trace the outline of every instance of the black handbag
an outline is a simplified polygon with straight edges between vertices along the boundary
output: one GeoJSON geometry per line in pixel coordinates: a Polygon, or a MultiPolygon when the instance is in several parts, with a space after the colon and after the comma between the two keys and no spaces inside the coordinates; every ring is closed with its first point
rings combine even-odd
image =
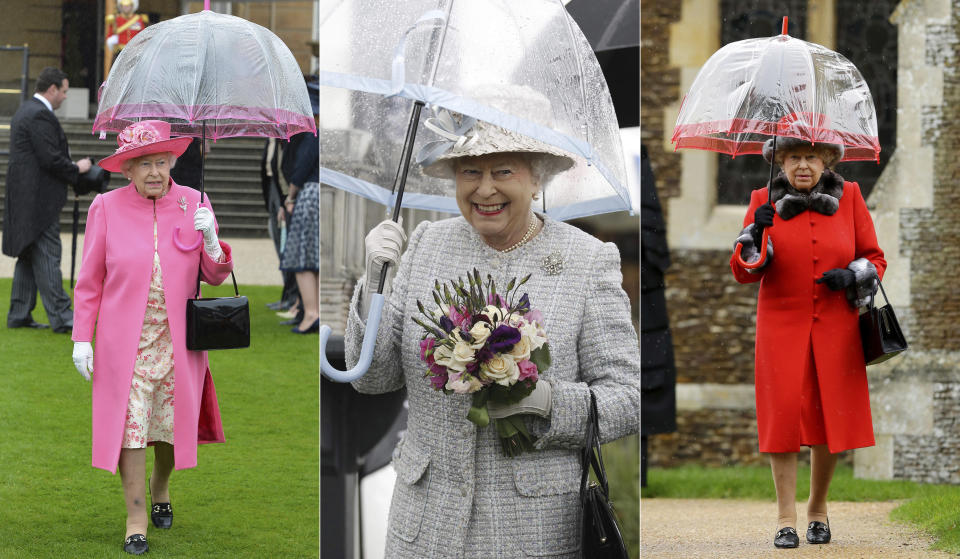
{"type": "Polygon", "coordinates": [[[236,297],[200,298],[200,280],[198,275],[196,297],[187,301],[186,347],[190,350],[204,350],[245,348],[250,346],[250,329],[249,306],[247,297],[239,295],[236,279],[232,271],[231,272],[236,297]]]}
{"type": "Polygon", "coordinates": [[[586,444],[582,456],[582,473],[580,494],[582,517],[581,542],[583,559],[629,559],[617,521],[616,515],[609,498],[609,488],[603,464],[598,432],[598,414],[594,395],[591,390],[591,409],[587,432],[586,444]],[[588,476],[592,465],[597,481],[590,481],[588,476]]]}
{"type": "Polygon", "coordinates": [[[880,282],[879,286],[886,302],[883,307],[876,307],[872,300],[866,312],[859,316],[859,327],[866,366],[883,362],[908,349],[908,345],[899,324],[893,309],[880,282]]]}

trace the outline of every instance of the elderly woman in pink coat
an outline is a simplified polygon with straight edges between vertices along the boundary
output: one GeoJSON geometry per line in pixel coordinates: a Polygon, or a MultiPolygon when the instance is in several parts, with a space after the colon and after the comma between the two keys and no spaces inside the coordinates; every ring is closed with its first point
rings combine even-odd
{"type": "Polygon", "coordinates": [[[217,238],[217,225],[207,199],[200,205],[200,192],[170,180],[169,171],[192,139],[170,137],[169,123],[145,120],[131,125],[118,135],[118,150],[98,163],[106,170],[122,173],[131,182],[125,187],[97,196],[89,208],[80,270],[74,294],[73,360],[79,372],[92,383],[92,466],[115,472],[119,466],[127,509],[125,552],[136,554],[147,552],[147,531],[145,467],[146,446],[153,446],[155,459],[150,485],[152,523],[159,528],[171,528],[172,516],[168,481],[173,470],[196,466],[198,443],[224,442],[218,407],[206,353],[185,348],[186,299],[193,298],[198,275],[209,284],[219,284],[232,272],[231,248],[217,238]]]}

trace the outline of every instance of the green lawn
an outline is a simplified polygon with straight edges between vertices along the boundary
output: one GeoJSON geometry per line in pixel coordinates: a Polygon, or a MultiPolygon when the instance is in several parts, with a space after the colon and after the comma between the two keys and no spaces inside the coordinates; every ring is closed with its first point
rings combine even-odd
{"type": "MultiPolygon", "coordinates": [[[[211,369],[216,385],[227,443],[199,447],[197,468],[174,472],[170,488],[176,516],[172,531],[149,530],[150,557],[258,558],[269,557],[317,557],[319,544],[318,347],[317,336],[294,336],[264,304],[278,297],[279,287],[243,287],[240,292],[249,296],[253,335],[250,349],[210,352],[211,369]]],[[[119,477],[90,467],[90,386],[75,370],[71,361],[72,343],[67,335],[25,329],[9,330],[0,324],[0,527],[0,558],[122,557],[125,513],[119,477]]],[[[5,319],[9,303],[10,279],[0,279],[0,315],[5,319]]],[[[205,297],[232,294],[232,286],[204,287],[205,297]]],[[[34,319],[47,321],[39,303],[34,319]]],[[[148,472],[152,463],[152,452],[148,452],[148,472]]]]}
{"type": "MultiPolygon", "coordinates": [[[[960,486],[925,484],[907,481],[879,481],[854,478],[852,467],[839,465],[831,484],[829,499],[835,501],[874,501],[909,500],[891,513],[893,519],[914,524],[936,538],[933,548],[960,554],[960,486]]],[[[775,501],[775,493],[770,470],[767,466],[713,468],[698,466],[684,466],[670,469],[649,469],[648,474],[648,486],[641,491],[642,499],[658,498],[714,498],[753,499],[775,501]]],[[[809,466],[801,465],[798,472],[797,501],[802,502],[809,496],[809,466]]]]}
{"type": "Polygon", "coordinates": [[[603,459],[611,494],[611,500],[619,517],[622,534],[631,558],[639,558],[640,505],[639,496],[640,492],[639,481],[639,434],[602,445],[603,459]]]}

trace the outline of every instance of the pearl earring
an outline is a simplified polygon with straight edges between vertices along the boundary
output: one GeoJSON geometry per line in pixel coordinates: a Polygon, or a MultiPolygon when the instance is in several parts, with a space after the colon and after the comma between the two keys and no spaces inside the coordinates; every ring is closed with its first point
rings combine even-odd
{"type": "Polygon", "coordinates": [[[539,200],[540,198],[540,194],[539,192],[537,192],[532,195],[533,200],[539,200]]]}

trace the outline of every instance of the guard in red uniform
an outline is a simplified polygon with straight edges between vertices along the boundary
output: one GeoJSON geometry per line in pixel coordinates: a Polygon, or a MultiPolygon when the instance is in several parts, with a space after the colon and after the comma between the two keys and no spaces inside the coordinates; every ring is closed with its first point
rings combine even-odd
{"type": "Polygon", "coordinates": [[[106,52],[111,63],[119,53],[137,33],[144,29],[149,22],[147,14],[140,14],[136,13],[139,7],[138,0],[117,0],[117,13],[106,16],[106,52]]]}

